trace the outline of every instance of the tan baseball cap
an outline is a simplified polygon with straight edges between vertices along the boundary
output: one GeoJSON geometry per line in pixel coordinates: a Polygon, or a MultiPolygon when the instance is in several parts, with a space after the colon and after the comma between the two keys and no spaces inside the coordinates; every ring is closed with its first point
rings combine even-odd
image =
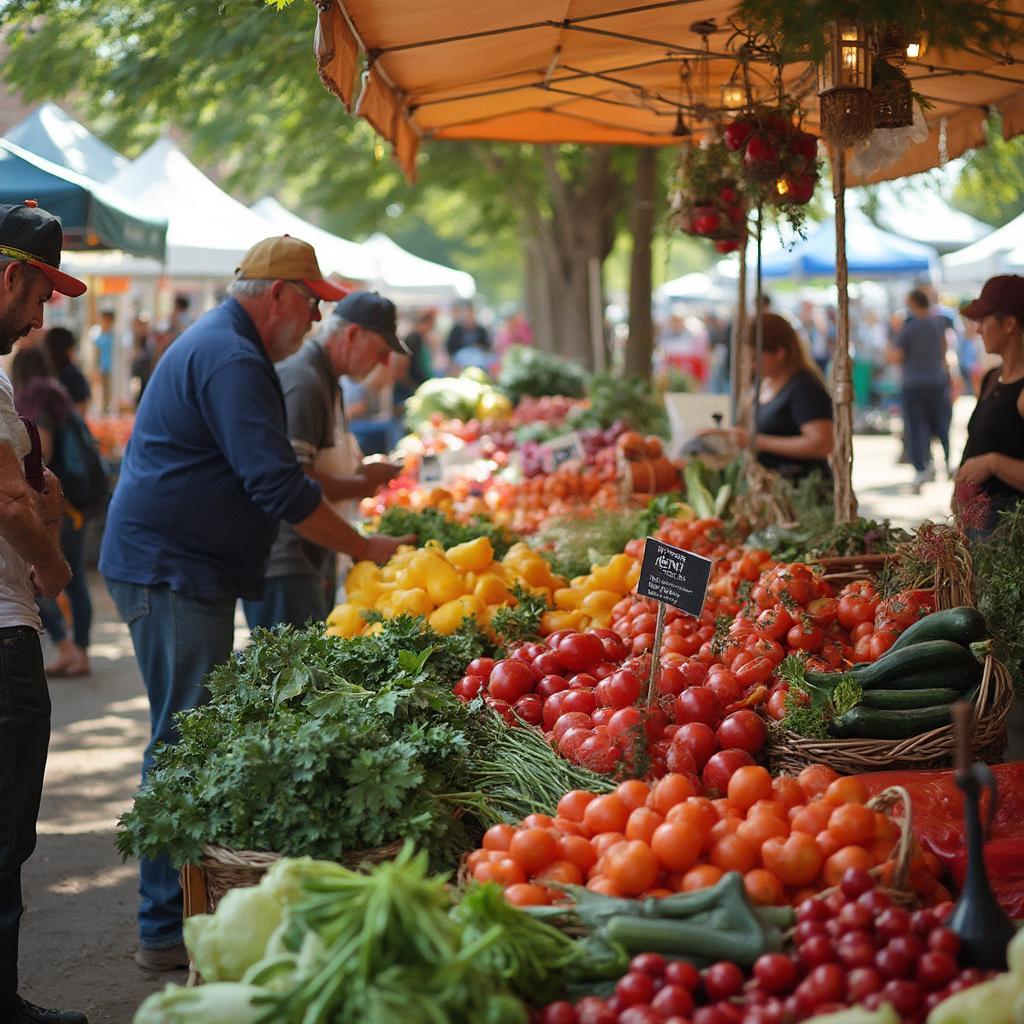
{"type": "Polygon", "coordinates": [[[320,270],[313,247],[307,243],[286,234],[265,239],[255,245],[247,252],[234,274],[237,279],[281,280],[302,282],[315,296],[326,301],[338,301],[349,293],[348,289],[325,280],[320,270]]]}

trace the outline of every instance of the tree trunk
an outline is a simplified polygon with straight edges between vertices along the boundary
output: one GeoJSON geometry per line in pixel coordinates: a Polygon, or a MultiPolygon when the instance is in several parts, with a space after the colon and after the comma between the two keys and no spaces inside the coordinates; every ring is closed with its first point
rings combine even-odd
{"type": "Polygon", "coordinates": [[[550,193],[550,210],[544,212],[535,204],[526,210],[524,228],[531,278],[536,284],[530,288],[536,321],[531,321],[539,345],[589,369],[594,369],[594,355],[590,331],[590,302],[589,261],[594,258],[603,263],[614,243],[616,215],[621,201],[621,184],[611,162],[611,147],[592,147],[585,172],[570,180],[564,177],[557,164],[553,147],[545,146],[541,150],[550,193]]]}
{"type": "Polygon", "coordinates": [[[629,304],[629,335],[625,356],[625,373],[646,377],[651,376],[654,338],[651,306],[653,286],[652,271],[652,244],[653,240],[657,153],[653,147],[638,147],[636,151],[636,165],[631,224],[633,239],[629,304]]]}
{"type": "Polygon", "coordinates": [[[543,351],[556,352],[559,329],[556,325],[556,305],[552,291],[552,281],[547,275],[542,243],[538,237],[532,236],[524,239],[524,270],[526,315],[534,336],[536,346],[543,351]]]}

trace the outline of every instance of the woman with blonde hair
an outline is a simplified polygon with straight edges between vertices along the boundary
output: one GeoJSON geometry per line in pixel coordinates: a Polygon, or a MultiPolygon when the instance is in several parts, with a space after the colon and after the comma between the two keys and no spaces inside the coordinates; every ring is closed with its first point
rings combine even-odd
{"type": "MultiPolygon", "coordinates": [[[[832,402],[820,369],[810,356],[795,329],[786,318],[772,313],[763,313],[762,350],[760,369],[760,391],[757,397],[755,449],[760,463],[788,479],[797,480],[817,472],[827,477],[831,475],[827,459],[833,448],[833,417],[832,402]]],[[[749,433],[744,427],[734,427],[723,431],[740,449],[749,446],[749,433]]],[[[752,349],[756,344],[756,321],[751,323],[746,342],[752,349]]],[[[751,393],[747,403],[754,401],[751,393]]]]}

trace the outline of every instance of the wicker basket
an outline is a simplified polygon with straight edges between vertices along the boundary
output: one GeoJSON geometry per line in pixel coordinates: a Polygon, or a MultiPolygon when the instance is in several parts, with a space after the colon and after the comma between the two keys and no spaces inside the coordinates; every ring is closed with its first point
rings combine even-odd
{"type": "MultiPolygon", "coordinates": [[[[874,771],[909,769],[930,769],[948,767],[952,761],[954,746],[953,728],[950,724],[907,739],[895,740],[861,739],[829,740],[809,739],[785,730],[775,730],[770,736],[765,748],[771,772],[798,772],[811,763],[823,763],[844,774],[855,774],[874,771]]],[[[1011,705],[1013,690],[1010,672],[990,654],[986,659],[981,685],[975,703],[973,739],[972,747],[975,757],[985,762],[998,759],[1005,745],[1007,716],[1011,705]]]]}
{"type": "Polygon", "coordinates": [[[864,555],[815,558],[812,564],[819,566],[822,570],[824,580],[839,590],[847,584],[875,578],[881,571],[895,556],[888,554],[864,554],[864,555]]]}
{"type": "MultiPolygon", "coordinates": [[[[221,899],[229,890],[257,885],[270,867],[282,857],[277,853],[259,851],[236,851],[220,846],[208,845],[204,848],[198,865],[185,865],[180,872],[184,901],[183,916],[187,918],[196,914],[213,913],[221,899]]],[[[344,852],[337,860],[352,869],[393,859],[401,851],[402,843],[397,841],[386,846],[365,850],[344,852]]],[[[191,963],[188,984],[194,986],[203,982],[191,963]]]]}

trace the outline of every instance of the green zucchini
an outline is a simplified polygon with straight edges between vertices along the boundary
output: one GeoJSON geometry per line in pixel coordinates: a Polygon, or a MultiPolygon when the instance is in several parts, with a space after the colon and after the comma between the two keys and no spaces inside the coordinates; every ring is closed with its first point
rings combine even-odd
{"type": "MultiPolygon", "coordinates": [[[[877,661],[864,667],[853,670],[849,673],[862,689],[874,689],[892,686],[899,679],[931,672],[936,674],[932,686],[953,685],[947,679],[944,669],[949,671],[949,678],[959,678],[964,670],[979,664],[970,649],[950,640],[937,639],[923,641],[898,651],[891,650],[877,661]]],[[[836,673],[808,673],[804,675],[808,682],[814,685],[827,685],[835,679],[836,673]]],[[[914,688],[920,688],[920,683],[915,683],[914,688]]]]}
{"type": "Polygon", "coordinates": [[[972,664],[958,665],[910,673],[900,676],[880,688],[889,690],[912,690],[938,688],[946,688],[964,691],[979,680],[983,672],[983,666],[975,660],[972,664]]]}
{"type": "Polygon", "coordinates": [[[832,730],[839,738],[904,739],[913,737],[951,723],[951,703],[925,708],[902,710],[886,710],[857,706],[832,722],[832,730]]]}
{"type": "Polygon", "coordinates": [[[950,703],[960,698],[959,691],[949,688],[930,688],[928,689],[888,689],[863,691],[859,706],[867,708],[893,710],[927,708],[950,703]]]}
{"type": "Polygon", "coordinates": [[[756,931],[734,930],[724,926],[715,927],[716,922],[621,915],[610,918],[605,932],[609,939],[623,946],[631,955],[642,952],[652,952],[686,957],[691,956],[714,961],[726,959],[744,966],[749,966],[768,950],[764,936],[756,931]]]}
{"type": "Polygon", "coordinates": [[[929,640],[943,639],[950,640],[965,646],[982,639],[988,634],[984,618],[976,609],[966,606],[932,613],[919,620],[906,629],[896,640],[889,653],[929,640]]]}

